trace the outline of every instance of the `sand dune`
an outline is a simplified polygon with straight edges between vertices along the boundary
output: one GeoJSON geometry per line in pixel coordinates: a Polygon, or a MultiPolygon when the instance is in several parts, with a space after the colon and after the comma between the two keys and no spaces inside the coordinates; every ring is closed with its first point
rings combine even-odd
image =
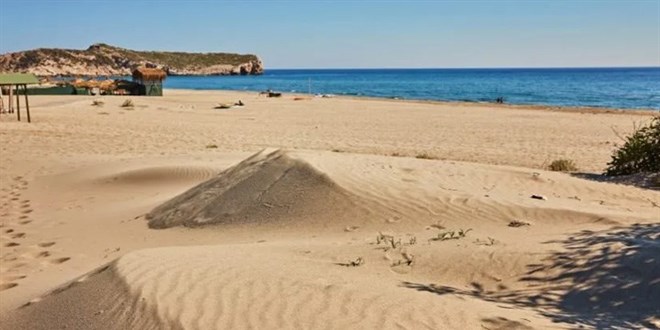
{"type": "Polygon", "coordinates": [[[151,211],[146,217],[151,228],[165,228],[179,225],[198,226],[207,224],[250,223],[286,225],[290,223],[302,222],[308,225],[327,224],[330,218],[338,219],[355,209],[362,203],[323,174],[317,171],[303,161],[291,158],[283,151],[277,150],[270,152],[262,151],[250,157],[239,164],[221,173],[215,178],[207,181],[193,188],[151,211]]]}
{"type": "Polygon", "coordinates": [[[22,125],[0,116],[0,135],[4,140],[0,179],[0,329],[81,329],[340,328],[482,329],[613,328],[660,328],[660,259],[660,192],[587,179],[581,176],[542,170],[542,159],[561,154],[572,155],[589,170],[601,169],[611,148],[611,126],[622,127],[646,114],[597,114],[346,99],[296,101],[252,98],[246,93],[176,92],[168,98],[137,99],[134,111],[111,109],[123,99],[108,98],[102,117],[84,98],[35,97],[34,124],[22,125]],[[219,99],[240,97],[248,105],[240,111],[214,112],[211,108],[219,99]],[[429,151],[445,160],[414,158],[418,152],[429,151]],[[558,138],[558,126],[577,137],[574,141],[558,138]],[[514,118],[520,145],[509,141],[514,118]],[[205,148],[211,142],[220,148],[205,148]]]}

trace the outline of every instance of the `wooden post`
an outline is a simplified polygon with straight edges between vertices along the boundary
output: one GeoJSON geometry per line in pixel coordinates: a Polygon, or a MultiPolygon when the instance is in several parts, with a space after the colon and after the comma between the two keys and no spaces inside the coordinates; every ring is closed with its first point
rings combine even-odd
{"type": "Polygon", "coordinates": [[[20,118],[20,100],[19,85],[16,85],[16,108],[18,120],[18,121],[22,120],[20,118]]]}
{"type": "Polygon", "coordinates": [[[26,83],[25,85],[24,83],[23,87],[25,95],[25,103],[27,114],[27,118],[29,124],[31,121],[30,113],[29,109],[28,96],[28,91],[26,83]]]}
{"type": "Polygon", "coordinates": [[[13,105],[13,92],[12,85],[8,85],[9,92],[8,97],[8,113],[13,113],[14,110],[13,105]]]}

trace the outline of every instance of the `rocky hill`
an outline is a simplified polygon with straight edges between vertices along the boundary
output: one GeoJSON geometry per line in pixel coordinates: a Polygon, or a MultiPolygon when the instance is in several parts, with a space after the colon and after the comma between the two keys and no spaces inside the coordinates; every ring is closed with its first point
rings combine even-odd
{"type": "Polygon", "coordinates": [[[108,75],[130,75],[133,69],[142,66],[162,68],[170,75],[236,75],[259,74],[263,73],[263,65],[260,59],[255,55],[248,55],[225,53],[194,53],[150,51],[136,51],[112,46],[105,44],[95,44],[84,50],[56,49],[48,49],[44,48],[0,55],[0,72],[27,72],[42,76],[50,76],[59,75],[70,76],[83,75],[87,76],[108,75]]]}

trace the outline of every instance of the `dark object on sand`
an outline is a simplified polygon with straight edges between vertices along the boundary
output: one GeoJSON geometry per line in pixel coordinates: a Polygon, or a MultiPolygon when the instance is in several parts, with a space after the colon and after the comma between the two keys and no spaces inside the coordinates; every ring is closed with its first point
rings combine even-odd
{"type": "Polygon", "coordinates": [[[530,224],[529,223],[517,220],[513,220],[507,225],[510,227],[515,227],[513,228],[525,226],[530,226],[530,224]]]}
{"type": "Polygon", "coordinates": [[[233,105],[231,104],[218,104],[218,105],[213,108],[216,109],[229,109],[233,107],[233,105]]]}
{"type": "Polygon", "coordinates": [[[238,102],[233,105],[237,106],[244,106],[244,104],[240,99],[238,102]]]}
{"type": "Polygon", "coordinates": [[[532,200],[533,199],[546,200],[548,199],[544,196],[540,195],[531,195],[532,200]]]}
{"type": "Polygon", "coordinates": [[[282,94],[278,92],[268,92],[267,96],[270,97],[281,97],[282,94]]]}

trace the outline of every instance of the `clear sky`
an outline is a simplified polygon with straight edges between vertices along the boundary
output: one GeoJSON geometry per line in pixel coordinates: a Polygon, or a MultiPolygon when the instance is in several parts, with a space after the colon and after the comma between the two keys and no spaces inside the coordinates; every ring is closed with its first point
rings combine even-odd
{"type": "Polygon", "coordinates": [[[0,0],[0,53],[43,47],[83,49],[93,43],[102,42],[131,49],[206,52],[221,51],[258,54],[268,68],[451,67],[561,67],[584,66],[660,66],[660,0],[605,0],[435,1],[221,1],[202,0],[182,1],[112,0],[0,0]]]}

